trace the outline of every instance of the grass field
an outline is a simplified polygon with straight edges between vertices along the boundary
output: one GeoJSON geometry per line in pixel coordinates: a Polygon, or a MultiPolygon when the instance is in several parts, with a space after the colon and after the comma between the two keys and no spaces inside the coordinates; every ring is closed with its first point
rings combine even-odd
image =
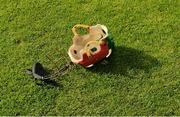
{"type": "Polygon", "coordinates": [[[180,115],[180,59],[179,61],[180,53],[180,0],[0,0],[0,115],[180,115]],[[57,79],[57,85],[52,85],[33,80],[31,76],[24,74],[24,69],[31,68],[32,64],[37,61],[42,62],[44,66],[50,70],[54,69],[55,65],[48,61],[45,55],[51,52],[53,60],[57,61],[59,67],[69,60],[67,53],[68,48],[72,44],[71,40],[73,36],[71,29],[74,25],[79,23],[93,25],[100,23],[106,25],[113,36],[116,46],[113,54],[109,60],[109,65],[98,64],[94,67],[90,69],[85,69],[79,66],[70,71],[64,76],[57,79]]]}

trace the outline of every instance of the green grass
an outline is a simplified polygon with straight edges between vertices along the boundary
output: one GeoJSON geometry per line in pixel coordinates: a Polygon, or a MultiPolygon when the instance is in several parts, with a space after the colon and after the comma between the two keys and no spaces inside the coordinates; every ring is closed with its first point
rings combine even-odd
{"type": "Polygon", "coordinates": [[[88,0],[0,0],[0,115],[180,115],[180,75],[179,71],[180,67],[179,53],[180,27],[180,0],[88,0]],[[33,63],[38,61],[42,63],[50,70],[56,67],[44,56],[48,53],[52,53],[52,58],[58,62],[58,66],[62,66],[68,59],[67,51],[72,42],[72,36],[71,28],[78,23],[93,25],[100,23],[106,25],[113,36],[116,45],[115,50],[109,61],[109,65],[103,65],[99,64],[90,69],[85,69],[81,67],[77,67],[64,76],[57,79],[58,86],[55,86],[42,83],[38,85],[39,81],[35,81],[29,76],[24,73],[24,69],[31,67],[33,63]]]}

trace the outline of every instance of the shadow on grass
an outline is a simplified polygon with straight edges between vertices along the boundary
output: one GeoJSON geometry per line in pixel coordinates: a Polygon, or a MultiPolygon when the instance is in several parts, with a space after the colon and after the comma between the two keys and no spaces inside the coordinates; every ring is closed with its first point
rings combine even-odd
{"type": "Polygon", "coordinates": [[[47,86],[54,87],[63,88],[63,85],[54,80],[46,79],[48,80],[41,80],[43,81],[39,80],[41,81],[36,81],[36,84],[40,86],[47,86]]]}
{"type": "Polygon", "coordinates": [[[131,71],[135,72],[141,70],[146,73],[149,73],[151,69],[159,65],[159,63],[157,59],[149,55],[148,55],[144,52],[143,51],[132,48],[121,46],[117,47],[116,46],[111,56],[107,60],[108,64],[104,64],[103,66],[102,62],[101,62],[97,64],[93,67],[89,69],[90,71],[100,73],[100,74],[103,73],[118,74],[126,76],[133,78],[134,76],[129,72],[131,71]]]}
{"type": "MultiPolygon", "coordinates": [[[[48,79],[42,80],[34,79],[36,84],[39,86],[45,86],[55,88],[55,87],[58,88],[62,89],[63,87],[63,85],[56,80],[54,79],[48,79]]],[[[48,73],[49,74],[53,72],[54,71],[46,68],[45,68],[48,73]]]]}

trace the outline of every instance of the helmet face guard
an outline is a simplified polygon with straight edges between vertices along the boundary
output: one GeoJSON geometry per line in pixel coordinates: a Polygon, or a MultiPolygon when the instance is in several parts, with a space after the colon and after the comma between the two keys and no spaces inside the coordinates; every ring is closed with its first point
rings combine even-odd
{"type": "Polygon", "coordinates": [[[68,53],[69,56],[72,62],[76,64],[79,64],[85,67],[90,67],[94,64],[103,59],[109,57],[110,53],[111,55],[112,50],[109,45],[110,44],[108,40],[109,40],[109,36],[108,31],[106,26],[98,24],[94,26],[91,26],[78,24],[72,28],[72,31],[74,35],[73,39],[73,43],[71,47],[69,48],[68,53]],[[83,28],[87,30],[88,34],[82,35],[78,34],[77,29],[79,28],[83,28]]]}

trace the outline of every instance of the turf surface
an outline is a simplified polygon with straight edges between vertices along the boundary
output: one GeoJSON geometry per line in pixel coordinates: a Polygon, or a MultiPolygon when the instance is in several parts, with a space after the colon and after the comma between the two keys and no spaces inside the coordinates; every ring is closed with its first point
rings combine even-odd
{"type": "Polygon", "coordinates": [[[0,115],[180,115],[180,75],[179,71],[180,67],[179,55],[180,25],[180,0],[88,0],[0,0],[0,115]],[[90,69],[85,69],[79,66],[67,73],[69,74],[57,79],[56,84],[52,83],[48,84],[33,80],[30,76],[24,74],[24,69],[31,67],[33,63],[38,61],[44,64],[44,66],[50,70],[54,69],[55,65],[47,59],[46,54],[49,53],[54,61],[57,61],[59,67],[69,60],[67,51],[71,43],[72,33],[71,28],[78,23],[93,25],[100,23],[106,25],[113,36],[116,46],[113,54],[109,60],[109,65],[99,64],[90,69]]]}

